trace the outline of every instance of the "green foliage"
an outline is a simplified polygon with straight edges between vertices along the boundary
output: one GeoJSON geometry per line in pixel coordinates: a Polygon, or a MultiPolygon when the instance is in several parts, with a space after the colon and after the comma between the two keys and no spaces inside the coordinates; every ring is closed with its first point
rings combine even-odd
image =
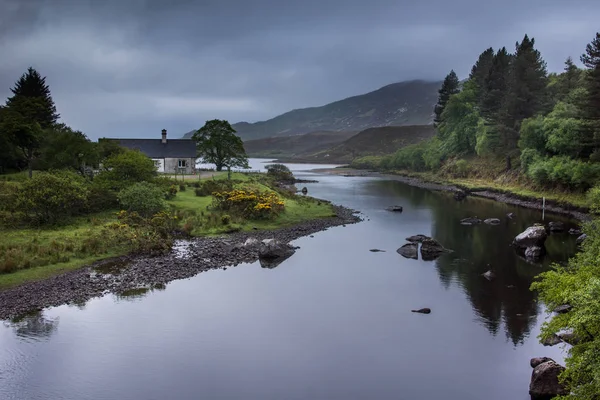
{"type": "Polygon", "coordinates": [[[451,70],[449,74],[445,78],[439,91],[438,92],[439,94],[438,101],[434,109],[434,124],[439,124],[442,119],[442,114],[445,108],[448,101],[452,95],[459,93],[460,90],[459,85],[459,80],[454,70],[451,70]]]}
{"type": "Polygon", "coordinates": [[[208,179],[201,182],[198,188],[195,189],[196,196],[210,196],[216,192],[229,191],[233,190],[233,187],[235,182],[231,180],[224,180],[208,179]]]}
{"type": "Polygon", "coordinates": [[[527,166],[526,173],[537,185],[558,186],[573,190],[578,190],[583,191],[593,186],[600,177],[600,164],[572,159],[566,156],[557,156],[545,158],[540,157],[538,158],[532,157],[528,152],[526,163],[527,166]]]}
{"type": "Polygon", "coordinates": [[[587,193],[587,197],[588,203],[590,207],[590,211],[595,214],[600,214],[600,186],[594,186],[594,187],[590,189],[587,193]]]}
{"type": "Polygon", "coordinates": [[[139,182],[121,190],[118,195],[118,199],[123,209],[131,212],[134,211],[143,216],[147,217],[166,209],[166,204],[164,200],[164,192],[157,186],[148,182],[139,182]]]}
{"type": "Polygon", "coordinates": [[[476,92],[473,83],[467,83],[461,93],[451,96],[441,116],[441,121],[438,126],[438,134],[443,143],[442,145],[446,154],[460,155],[473,153],[475,151],[477,130],[478,124],[481,118],[476,107],[476,92]]]}
{"type": "Polygon", "coordinates": [[[267,171],[267,175],[270,176],[279,181],[293,181],[294,179],[293,174],[289,168],[283,164],[270,164],[265,166],[265,168],[267,171]]]}
{"type": "Polygon", "coordinates": [[[64,124],[58,124],[46,130],[41,140],[40,149],[40,156],[35,160],[34,165],[36,170],[60,169],[65,168],[74,170],[84,174],[84,166],[90,167],[98,165],[98,155],[96,147],[82,132],[73,130],[64,124]]]}
{"type": "Polygon", "coordinates": [[[584,120],[585,131],[583,136],[585,137],[584,141],[586,145],[585,154],[591,154],[600,148],[600,31],[595,36],[595,37],[586,47],[586,51],[580,58],[582,62],[587,69],[584,76],[585,95],[584,100],[581,104],[582,115],[584,120]]]}
{"type": "Polygon", "coordinates": [[[112,155],[103,162],[103,169],[95,178],[101,185],[112,190],[118,191],[139,182],[150,182],[154,180],[157,174],[156,168],[152,160],[139,151],[125,149],[121,152],[112,155]]]}
{"type": "MultiPolygon", "coordinates": [[[[544,154],[546,153],[547,135],[544,126],[544,117],[539,116],[537,117],[524,120],[521,127],[520,138],[518,145],[521,150],[523,160],[523,154],[532,149],[535,153],[544,154]]],[[[526,156],[527,158],[531,156],[526,156]]]]}
{"type": "Polygon", "coordinates": [[[192,138],[197,144],[198,157],[202,158],[205,162],[215,164],[217,171],[222,171],[223,167],[230,169],[236,167],[245,168],[249,168],[248,160],[241,137],[235,135],[236,131],[232,128],[227,120],[208,120],[205,125],[194,133],[192,138]]]}
{"type": "Polygon", "coordinates": [[[567,386],[571,394],[562,398],[569,399],[591,400],[596,399],[600,390],[600,267],[598,263],[600,256],[600,228],[598,220],[585,225],[583,231],[589,236],[583,243],[581,251],[571,259],[566,267],[556,265],[553,270],[541,274],[538,281],[532,285],[532,289],[537,290],[541,299],[549,310],[564,304],[572,305],[572,310],[564,314],[559,314],[543,324],[540,339],[547,338],[562,331],[571,331],[579,341],[569,348],[566,360],[566,369],[560,377],[567,386]]]}
{"type": "Polygon", "coordinates": [[[43,224],[53,224],[75,215],[82,214],[87,208],[88,189],[85,180],[80,176],[74,173],[66,171],[58,171],[51,173],[41,172],[36,174],[30,179],[23,183],[19,191],[16,203],[16,210],[22,213],[34,223],[43,224]]]}
{"type": "Polygon", "coordinates": [[[392,157],[388,156],[384,157],[376,156],[365,156],[356,158],[352,161],[350,165],[352,168],[363,169],[375,169],[379,168],[386,169],[390,169],[389,159],[392,157]]]}

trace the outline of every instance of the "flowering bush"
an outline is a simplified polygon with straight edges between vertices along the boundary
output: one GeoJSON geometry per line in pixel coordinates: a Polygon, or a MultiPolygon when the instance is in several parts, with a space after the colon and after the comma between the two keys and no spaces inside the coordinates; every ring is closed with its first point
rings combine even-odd
{"type": "Polygon", "coordinates": [[[280,213],[284,208],[284,203],[275,192],[264,192],[240,190],[236,190],[213,193],[215,209],[236,213],[250,219],[268,219],[280,213]]]}

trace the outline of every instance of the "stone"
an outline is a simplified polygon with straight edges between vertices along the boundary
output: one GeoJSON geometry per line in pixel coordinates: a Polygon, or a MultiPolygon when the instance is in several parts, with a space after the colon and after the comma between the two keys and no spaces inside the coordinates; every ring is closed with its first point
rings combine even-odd
{"type": "Polygon", "coordinates": [[[420,234],[417,235],[411,236],[405,239],[408,241],[414,243],[420,243],[424,240],[428,239],[432,239],[430,237],[420,234]]]}
{"type": "Polygon", "coordinates": [[[586,238],[587,240],[587,236],[584,232],[584,234],[582,234],[576,239],[576,243],[578,244],[582,244],[583,243],[586,238]]]}
{"type": "Polygon", "coordinates": [[[581,235],[582,233],[582,231],[580,229],[572,228],[570,229],[569,229],[568,233],[571,235],[581,235]]]}
{"type": "Polygon", "coordinates": [[[542,343],[545,346],[553,346],[558,344],[562,342],[562,341],[557,335],[553,334],[553,335],[543,340],[542,343]]]}
{"type": "Polygon", "coordinates": [[[575,345],[580,343],[581,341],[580,339],[571,332],[566,332],[558,334],[558,336],[562,341],[571,345],[575,345]]]}
{"type": "Polygon", "coordinates": [[[530,364],[531,368],[534,368],[543,363],[549,361],[554,361],[554,360],[548,357],[535,357],[537,358],[533,358],[530,360],[530,364]]]}
{"type": "Polygon", "coordinates": [[[373,252],[385,252],[385,250],[375,249],[371,249],[368,251],[373,252]]]}
{"type": "Polygon", "coordinates": [[[411,310],[411,312],[416,313],[429,314],[431,313],[431,309],[429,308],[423,308],[419,309],[411,310]]]}
{"type": "Polygon", "coordinates": [[[464,200],[467,196],[466,192],[465,192],[461,190],[456,190],[458,191],[454,192],[454,199],[458,200],[459,201],[464,200]]]}
{"type": "Polygon", "coordinates": [[[432,261],[438,258],[445,253],[451,252],[451,250],[445,248],[438,242],[432,238],[428,238],[423,240],[421,246],[421,256],[422,260],[427,261],[432,261]]]}
{"type": "Polygon", "coordinates": [[[512,213],[509,213],[505,216],[509,219],[513,219],[517,216],[515,214],[511,212],[512,213]]]}
{"type": "Polygon", "coordinates": [[[562,232],[565,230],[564,223],[557,221],[551,221],[553,222],[549,222],[548,227],[551,233],[552,232],[562,232]]]}
{"type": "Polygon", "coordinates": [[[529,391],[532,400],[546,400],[561,395],[565,395],[569,393],[564,386],[559,381],[559,375],[566,369],[552,360],[548,360],[535,366],[531,376],[529,391]]]}
{"type": "Polygon", "coordinates": [[[301,191],[303,194],[307,194],[308,192],[308,191],[307,187],[303,187],[301,190],[301,191]]]}
{"type": "Polygon", "coordinates": [[[469,218],[465,218],[460,221],[461,225],[474,225],[479,224],[483,221],[482,220],[476,217],[467,217],[469,218]]]}
{"type": "Polygon", "coordinates": [[[519,253],[523,254],[528,261],[538,261],[545,253],[545,249],[544,244],[548,236],[548,235],[544,226],[539,224],[535,224],[527,229],[515,237],[512,243],[519,253]]]}
{"type": "Polygon", "coordinates": [[[284,260],[288,258],[295,253],[295,248],[288,244],[275,239],[264,239],[260,244],[258,254],[260,260],[266,260],[270,262],[274,262],[276,261],[279,263],[284,260]]]}
{"type": "Polygon", "coordinates": [[[526,247],[524,254],[526,259],[532,261],[536,261],[540,259],[545,253],[545,251],[543,247],[536,246],[532,246],[527,248],[526,247]]]}
{"type": "Polygon", "coordinates": [[[413,259],[418,259],[418,244],[416,243],[408,243],[397,249],[397,253],[401,255],[406,258],[413,259]]]}
{"type": "Polygon", "coordinates": [[[553,312],[561,314],[569,312],[572,308],[572,306],[567,304],[566,304],[556,307],[553,311],[553,312]]]}
{"type": "Polygon", "coordinates": [[[496,218],[489,218],[484,220],[484,223],[490,225],[497,225],[501,223],[500,219],[496,218]]]}
{"type": "Polygon", "coordinates": [[[396,212],[401,212],[403,211],[403,207],[401,206],[397,206],[391,206],[386,208],[387,211],[396,212]]]}
{"type": "Polygon", "coordinates": [[[489,281],[490,281],[494,280],[496,277],[496,275],[493,271],[489,270],[481,275],[489,281]]]}

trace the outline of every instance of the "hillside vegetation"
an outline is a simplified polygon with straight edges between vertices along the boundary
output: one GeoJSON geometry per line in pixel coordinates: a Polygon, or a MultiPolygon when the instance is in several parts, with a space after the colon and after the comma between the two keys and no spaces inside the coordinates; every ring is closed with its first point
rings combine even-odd
{"type": "Polygon", "coordinates": [[[322,106],[294,110],[283,114],[269,120],[252,123],[242,122],[232,125],[238,134],[244,141],[277,136],[287,136],[318,131],[353,131],[358,132],[373,127],[415,125],[426,125],[432,123],[433,117],[433,107],[437,100],[437,92],[442,82],[432,82],[420,80],[415,80],[391,84],[369,93],[351,97],[322,106]]]}
{"type": "Polygon", "coordinates": [[[252,157],[262,157],[266,158],[275,157],[301,157],[319,152],[341,143],[346,140],[355,135],[357,132],[318,131],[300,135],[277,137],[272,137],[245,141],[244,146],[247,154],[252,157]]]}

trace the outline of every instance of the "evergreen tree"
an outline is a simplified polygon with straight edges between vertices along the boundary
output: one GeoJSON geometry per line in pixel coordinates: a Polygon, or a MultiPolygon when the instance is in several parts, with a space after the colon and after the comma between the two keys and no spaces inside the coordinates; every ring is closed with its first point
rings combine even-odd
{"type": "Polygon", "coordinates": [[[479,108],[482,116],[486,118],[488,124],[497,122],[499,118],[499,111],[501,107],[503,98],[506,94],[508,82],[509,71],[512,58],[504,46],[493,57],[491,66],[483,82],[482,90],[480,96],[479,108]]]}
{"type": "Polygon", "coordinates": [[[434,111],[435,115],[434,120],[434,125],[437,126],[442,120],[442,113],[450,97],[460,91],[459,86],[459,81],[457,76],[455,72],[452,70],[446,77],[441,87],[438,92],[439,93],[438,102],[435,107],[434,111]]]}
{"type": "Polygon", "coordinates": [[[476,96],[479,101],[484,89],[485,81],[488,75],[492,65],[494,58],[494,50],[490,47],[480,54],[478,60],[472,68],[471,72],[469,76],[469,80],[474,83],[476,92],[476,96]]]}
{"type": "Polygon", "coordinates": [[[600,143],[600,31],[593,40],[586,47],[586,52],[580,57],[581,61],[587,69],[585,76],[585,83],[586,93],[583,101],[580,107],[582,110],[582,115],[585,120],[586,128],[584,134],[587,147],[589,154],[598,150],[600,143]]]}
{"type": "Polygon", "coordinates": [[[8,99],[6,105],[9,109],[20,97],[31,99],[38,99],[43,106],[36,109],[35,113],[24,117],[31,118],[33,122],[37,122],[43,130],[55,124],[59,117],[48,86],[45,82],[46,78],[41,76],[35,69],[29,67],[26,73],[24,73],[11,89],[13,96],[8,99]]]}
{"type": "Polygon", "coordinates": [[[564,84],[564,90],[567,94],[577,86],[577,82],[579,78],[579,74],[580,70],[573,62],[572,58],[570,56],[565,60],[564,76],[563,80],[564,84]]]}

